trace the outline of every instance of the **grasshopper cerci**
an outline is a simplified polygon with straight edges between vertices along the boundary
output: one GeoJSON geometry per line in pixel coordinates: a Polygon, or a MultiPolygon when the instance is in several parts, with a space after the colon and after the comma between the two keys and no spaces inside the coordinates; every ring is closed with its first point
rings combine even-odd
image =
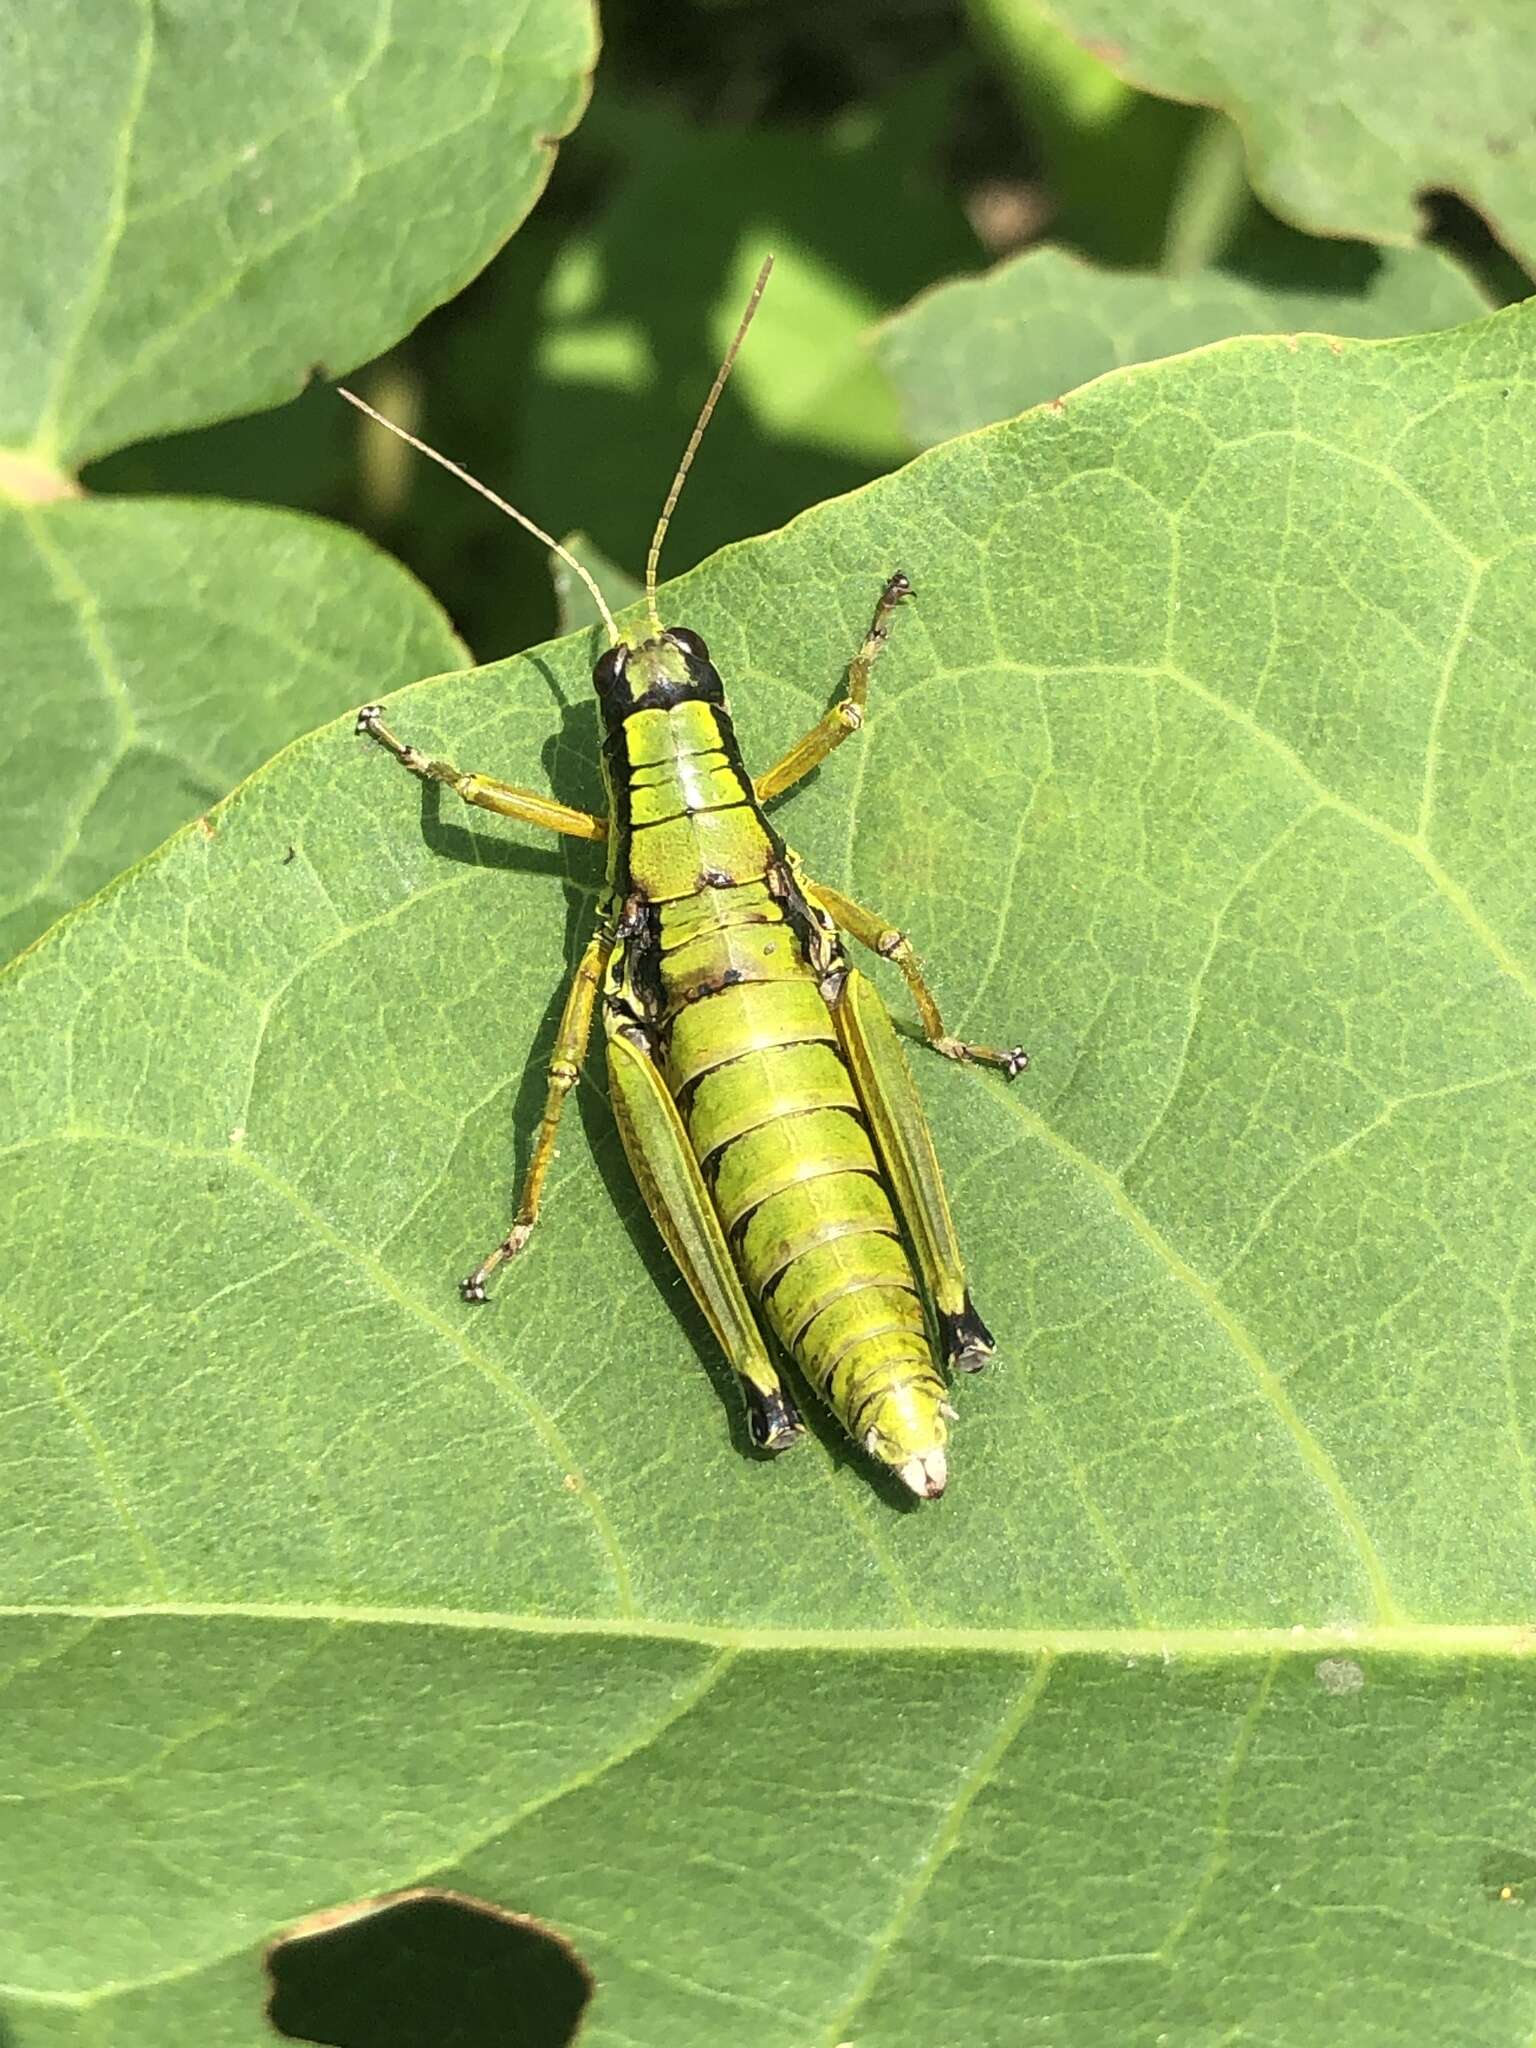
{"type": "Polygon", "coordinates": [[[606,819],[425,755],[393,734],[377,704],[361,710],[356,725],[416,776],[445,784],[467,803],[554,832],[607,844],[606,887],[595,928],[573,975],[549,1063],[546,1101],[511,1230],[460,1288],[478,1303],[494,1270],[523,1251],[535,1225],[565,1100],[578,1078],[595,1013],[601,1008],[612,1108],[644,1202],[743,1387],[754,1444],[783,1451],[804,1428],[763,1331],[764,1324],[857,1444],[921,1498],[944,1492],[949,1420],[945,1370],[977,1371],[994,1351],[993,1339],[972,1304],[928,1124],[883,999],[850,961],[843,934],[897,965],[912,993],[928,1044],[948,1058],[1020,1074],[1027,1054],[965,1043],[948,1033],[906,937],[880,915],[808,876],[764,812],[862,726],[871,672],[910,584],[903,573],[889,575],[838,702],[762,776],[749,776],[738,748],[721,678],[698,631],[661,624],[656,591],[660,548],[685,477],[766,283],[767,261],[693,432],[652,538],[645,575],[646,637],[624,636],[585,565],[464,471],[375,413],[373,417],[478,489],[566,560],[591,591],[609,638],[592,674],[603,724],[606,819]]]}

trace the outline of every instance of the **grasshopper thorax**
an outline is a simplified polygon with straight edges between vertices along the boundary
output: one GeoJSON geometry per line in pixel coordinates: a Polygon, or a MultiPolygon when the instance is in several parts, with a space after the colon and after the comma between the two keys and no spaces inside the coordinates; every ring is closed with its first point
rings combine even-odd
{"type": "Polygon", "coordinates": [[[604,652],[593,668],[593,681],[607,729],[614,732],[630,716],[642,710],[669,709],[683,702],[699,701],[723,707],[725,700],[723,685],[702,638],[689,628],[678,627],[665,630],[633,647],[621,640],[604,652]]]}

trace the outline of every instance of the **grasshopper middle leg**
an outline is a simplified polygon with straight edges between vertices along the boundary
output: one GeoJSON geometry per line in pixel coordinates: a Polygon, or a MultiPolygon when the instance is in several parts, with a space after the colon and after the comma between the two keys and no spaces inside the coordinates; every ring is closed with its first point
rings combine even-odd
{"type": "Polygon", "coordinates": [[[576,1083],[587,1048],[596,1001],[613,943],[611,935],[601,929],[589,942],[576,969],[565,1002],[549,1064],[545,1107],[525,1176],[515,1219],[506,1236],[459,1288],[465,1301],[485,1302],[487,1279],[501,1264],[521,1253],[538,1219],[543,1186],[554,1155],[559,1123],[568,1095],[576,1083]]]}
{"type": "Polygon", "coordinates": [[[969,1043],[955,1037],[946,1030],[936,998],[921,971],[907,936],[876,913],[831,887],[818,882],[811,885],[815,896],[840,928],[878,956],[892,960],[901,971],[918,1010],[927,1044],[944,1056],[962,1063],[997,1067],[1011,1081],[1026,1069],[1030,1059],[1021,1045],[1007,1050],[969,1043]]]}

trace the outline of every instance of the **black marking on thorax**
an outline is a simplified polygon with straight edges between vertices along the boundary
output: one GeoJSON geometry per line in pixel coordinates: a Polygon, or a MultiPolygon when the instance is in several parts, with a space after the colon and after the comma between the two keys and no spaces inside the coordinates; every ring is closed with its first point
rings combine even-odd
{"type": "Polygon", "coordinates": [[[620,970],[617,980],[629,999],[619,1004],[626,1015],[642,1026],[652,1045],[665,1000],[661,977],[660,914],[658,908],[636,890],[627,896],[615,932],[620,970]]]}

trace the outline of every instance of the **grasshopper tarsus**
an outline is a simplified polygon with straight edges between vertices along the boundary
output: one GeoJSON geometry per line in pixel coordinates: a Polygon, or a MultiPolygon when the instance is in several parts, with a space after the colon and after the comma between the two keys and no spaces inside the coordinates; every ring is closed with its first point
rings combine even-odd
{"type": "Polygon", "coordinates": [[[503,1264],[515,1258],[525,1249],[533,1230],[533,1221],[520,1219],[474,1272],[460,1282],[460,1296],[466,1302],[483,1303],[488,1300],[487,1283],[492,1274],[503,1264]]]}
{"type": "Polygon", "coordinates": [[[929,1037],[929,1045],[944,1057],[964,1065],[996,1068],[1011,1083],[1029,1068],[1030,1056],[1021,1045],[1005,1050],[971,1044],[943,1033],[929,1037]]]}
{"type": "Polygon", "coordinates": [[[354,731],[357,736],[375,737],[375,724],[383,717],[383,706],[379,704],[368,704],[358,710],[354,731]]]}
{"type": "Polygon", "coordinates": [[[901,603],[912,594],[913,586],[905,573],[897,571],[888,578],[882,590],[870,629],[855,665],[867,669],[889,635],[892,616],[901,603]]]}

